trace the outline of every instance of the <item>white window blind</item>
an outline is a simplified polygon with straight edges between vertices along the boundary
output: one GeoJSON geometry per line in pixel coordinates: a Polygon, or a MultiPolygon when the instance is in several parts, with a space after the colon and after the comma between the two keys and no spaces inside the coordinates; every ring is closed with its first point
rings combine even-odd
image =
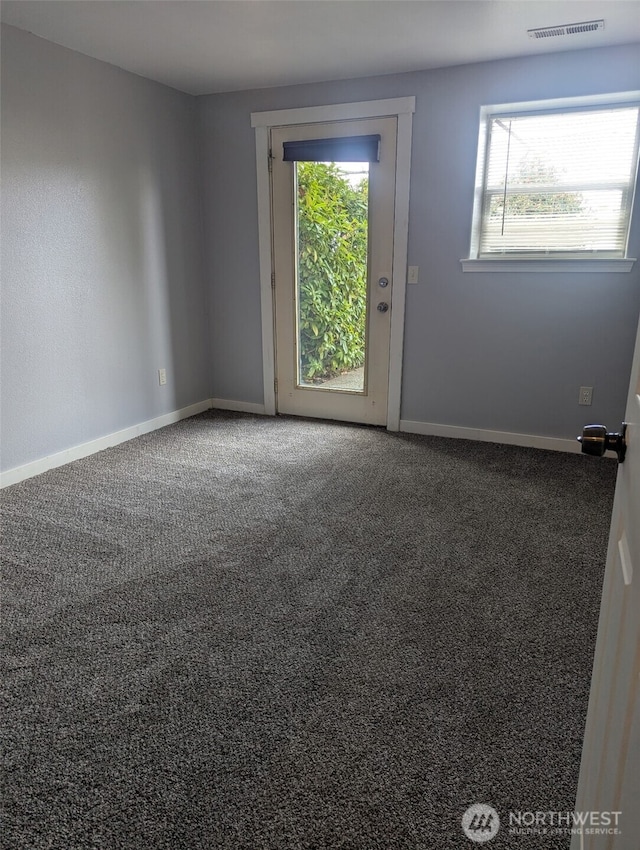
{"type": "Polygon", "coordinates": [[[625,257],[637,169],[639,105],[626,105],[603,108],[508,114],[490,114],[486,116],[486,147],[477,245],[479,258],[518,257],[522,258],[559,257],[577,258],[590,257],[625,257]]]}

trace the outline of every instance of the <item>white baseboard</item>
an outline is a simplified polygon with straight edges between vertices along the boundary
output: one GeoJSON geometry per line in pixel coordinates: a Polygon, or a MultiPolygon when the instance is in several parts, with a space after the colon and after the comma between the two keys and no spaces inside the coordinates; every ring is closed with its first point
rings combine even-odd
{"type": "Polygon", "coordinates": [[[113,446],[195,415],[211,408],[211,400],[207,399],[203,401],[96,439],[87,442],[9,470],[0,474],[0,488],[6,487],[68,463],[88,456],[113,446]]]}
{"type": "MultiPolygon", "coordinates": [[[[0,488],[6,487],[71,462],[85,457],[134,438],[198,414],[211,408],[265,415],[265,406],[261,404],[213,398],[189,406],[48,456],[27,464],[0,473],[0,488]]],[[[446,425],[407,420],[400,420],[400,431],[424,435],[457,438],[575,453],[580,453],[580,444],[576,441],[566,439],[446,425]]]]}
{"type": "Polygon", "coordinates": [[[580,453],[581,449],[580,444],[575,440],[517,433],[488,430],[438,424],[407,420],[400,420],[400,431],[424,435],[464,439],[502,444],[536,448],[573,453],[580,453]]]}
{"type": "Polygon", "coordinates": [[[265,415],[265,405],[263,404],[245,402],[226,399],[212,398],[210,401],[210,408],[225,410],[265,415]]]}

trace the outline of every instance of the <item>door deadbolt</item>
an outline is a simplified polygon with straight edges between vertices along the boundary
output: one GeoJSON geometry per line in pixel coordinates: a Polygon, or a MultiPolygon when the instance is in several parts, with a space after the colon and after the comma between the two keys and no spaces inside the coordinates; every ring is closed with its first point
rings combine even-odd
{"type": "Polygon", "coordinates": [[[598,424],[591,424],[584,427],[581,435],[577,439],[581,444],[581,449],[582,453],[600,457],[608,450],[616,452],[618,459],[618,463],[624,462],[626,451],[626,436],[627,424],[622,422],[621,432],[607,432],[606,426],[598,424]]]}
{"type": "Polygon", "coordinates": [[[388,278],[384,277],[381,277],[378,282],[380,287],[384,288],[388,286],[389,282],[388,278]]]}

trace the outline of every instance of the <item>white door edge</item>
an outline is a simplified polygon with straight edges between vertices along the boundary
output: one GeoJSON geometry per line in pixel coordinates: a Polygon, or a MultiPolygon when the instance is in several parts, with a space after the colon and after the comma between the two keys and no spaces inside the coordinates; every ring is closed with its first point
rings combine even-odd
{"type": "Polygon", "coordinates": [[[257,200],[258,214],[260,286],[261,297],[264,404],[265,415],[276,414],[275,379],[275,347],[272,272],[273,265],[272,248],[269,164],[269,137],[272,127],[385,116],[398,116],[396,164],[393,279],[394,307],[391,314],[387,430],[399,431],[402,378],[402,363],[406,285],[412,129],[412,115],[415,110],[415,96],[391,99],[251,113],[251,123],[256,133],[257,200]]]}
{"type": "Polygon", "coordinates": [[[272,279],[271,205],[269,167],[269,143],[270,127],[260,125],[256,130],[257,201],[258,211],[260,287],[261,295],[261,314],[264,402],[265,415],[276,415],[275,381],[275,350],[274,313],[272,279]]]}
{"type": "Polygon", "coordinates": [[[387,423],[387,430],[399,432],[401,398],[406,282],[408,259],[408,236],[412,133],[412,112],[398,114],[396,158],[395,204],[393,269],[392,273],[393,291],[393,301],[390,332],[389,373],[387,423]]]}

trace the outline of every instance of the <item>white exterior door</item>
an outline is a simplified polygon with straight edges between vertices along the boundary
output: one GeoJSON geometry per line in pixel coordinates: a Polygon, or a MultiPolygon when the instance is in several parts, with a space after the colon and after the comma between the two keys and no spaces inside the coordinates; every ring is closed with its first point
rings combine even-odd
{"type": "MultiPolygon", "coordinates": [[[[274,267],[276,410],[282,413],[381,425],[387,425],[390,336],[392,304],[397,117],[377,118],[282,127],[271,129],[272,171],[272,222],[274,267]],[[312,266],[320,288],[332,287],[332,258],[302,244],[301,228],[309,226],[303,207],[304,163],[283,160],[283,144],[295,141],[354,138],[379,135],[379,159],[363,166],[364,180],[368,181],[367,218],[364,226],[367,251],[364,271],[353,271],[361,280],[356,312],[362,356],[354,365],[342,369],[334,363],[333,370],[313,370],[308,351],[318,337],[321,356],[327,350],[337,351],[350,345],[345,330],[325,324],[327,310],[314,321],[306,271],[312,266]]],[[[342,250],[341,235],[334,230],[328,240],[329,252],[342,250]]],[[[354,186],[358,184],[357,168],[339,162],[336,166],[352,170],[354,186]]],[[[335,217],[349,217],[349,210],[338,210],[335,217]]],[[[318,218],[311,225],[319,228],[318,218]]]]}
{"type": "MultiPolygon", "coordinates": [[[[619,465],[604,582],[589,704],[575,812],[595,813],[586,823],[582,835],[574,834],[571,846],[572,850],[634,850],[640,847],[640,330],[639,326],[626,411],[626,459],[619,465]],[[615,813],[603,818],[598,813],[615,813]]],[[[618,430],[620,423],[606,423],[613,430],[618,430]]]]}

